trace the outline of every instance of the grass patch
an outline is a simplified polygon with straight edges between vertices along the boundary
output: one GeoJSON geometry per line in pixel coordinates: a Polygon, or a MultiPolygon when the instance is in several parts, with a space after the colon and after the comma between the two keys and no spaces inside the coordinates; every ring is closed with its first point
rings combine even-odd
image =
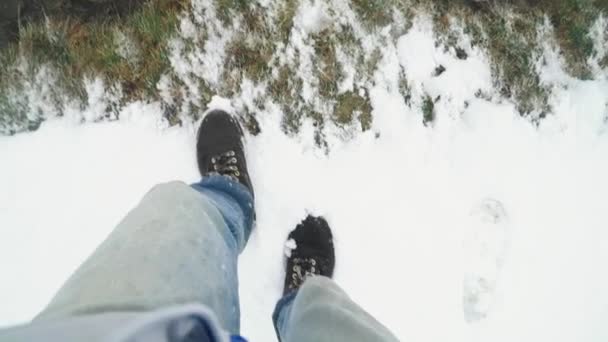
{"type": "Polygon", "coordinates": [[[389,25],[392,21],[392,13],[395,3],[393,0],[351,0],[351,5],[353,9],[367,26],[371,28],[377,28],[389,25]]]}
{"type": "Polygon", "coordinates": [[[299,131],[303,113],[301,109],[302,105],[300,94],[302,90],[303,84],[302,79],[294,78],[289,67],[285,66],[281,66],[279,70],[276,78],[271,81],[268,88],[270,96],[273,100],[281,106],[284,114],[282,124],[282,125],[286,132],[295,133],[299,131]]]}
{"type": "MultiPolygon", "coordinates": [[[[436,7],[441,14],[450,13],[458,13],[458,17],[467,20],[474,17],[480,19],[485,29],[492,30],[492,26],[501,25],[500,20],[505,21],[504,14],[506,9],[511,11],[514,20],[513,27],[514,31],[533,31],[538,24],[548,17],[556,32],[556,37],[568,66],[569,72],[574,76],[580,78],[589,78],[589,69],[586,61],[593,53],[593,42],[589,36],[590,29],[601,13],[608,16],[608,1],[602,0],[510,0],[499,2],[475,2],[468,0],[435,0],[436,7]]],[[[491,34],[487,37],[491,40],[500,39],[500,35],[495,37],[491,34]]]]}
{"type": "Polygon", "coordinates": [[[331,31],[326,30],[313,37],[314,41],[313,47],[317,57],[315,65],[319,81],[319,91],[320,95],[326,98],[335,98],[338,90],[338,84],[343,78],[341,71],[341,67],[337,60],[336,53],[336,48],[335,35],[333,35],[331,31]]]}
{"type": "Polygon", "coordinates": [[[403,69],[400,70],[399,81],[399,91],[403,98],[406,105],[409,106],[411,105],[411,89],[406,75],[403,69]]]}
{"type": "Polygon", "coordinates": [[[548,100],[548,92],[540,83],[539,77],[535,70],[534,64],[537,53],[541,53],[535,45],[536,39],[536,28],[523,19],[517,17],[511,22],[501,19],[496,20],[493,25],[485,25],[486,32],[490,38],[488,42],[488,51],[494,63],[493,68],[497,84],[502,95],[508,98],[515,98],[521,115],[527,115],[536,109],[545,107],[548,100]]]}
{"type": "Polygon", "coordinates": [[[215,0],[215,5],[218,18],[226,25],[232,24],[232,18],[241,13],[246,13],[249,7],[250,1],[246,0],[215,0]]]}
{"type": "MultiPolygon", "coordinates": [[[[4,68],[18,62],[16,56],[23,56],[29,68],[26,75],[8,71],[0,74],[0,88],[4,93],[17,82],[25,82],[32,79],[42,66],[50,66],[54,71],[61,89],[52,90],[58,93],[62,92],[71,97],[85,101],[86,95],[82,80],[93,75],[100,75],[108,85],[119,84],[123,90],[124,101],[157,97],[156,84],[169,67],[168,51],[166,44],[170,37],[176,32],[179,14],[187,5],[187,0],[151,0],[124,18],[114,17],[107,19],[83,20],[72,17],[62,18],[50,17],[43,21],[28,24],[19,32],[19,42],[2,51],[0,55],[4,68]],[[125,46],[134,52],[130,55],[124,55],[125,46]]],[[[61,111],[61,105],[57,109],[61,111]]]]}
{"type": "Polygon", "coordinates": [[[358,55],[359,68],[364,71],[358,77],[370,78],[380,59],[380,55],[364,56],[361,51],[357,49],[359,43],[350,28],[344,26],[341,31],[326,30],[313,36],[316,59],[315,64],[319,93],[324,101],[332,104],[333,108],[330,119],[339,125],[346,126],[351,124],[354,120],[358,120],[363,131],[370,129],[372,120],[371,113],[372,109],[371,104],[367,96],[361,96],[355,91],[347,91],[340,94],[339,85],[345,78],[343,67],[337,57],[337,48],[341,49],[351,56],[358,55]]]}
{"type": "Polygon", "coordinates": [[[272,38],[272,32],[266,20],[264,9],[258,6],[255,6],[244,13],[241,22],[242,27],[236,36],[228,45],[226,49],[226,56],[227,66],[225,69],[226,77],[233,77],[227,84],[233,94],[244,76],[256,82],[260,82],[270,77],[271,68],[269,64],[273,56],[274,51],[274,47],[269,38],[272,38]]]}
{"type": "MultiPolygon", "coordinates": [[[[31,84],[43,66],[49,66],[57,80],[50,96],[61,113],[64,93],[82,103],[87,101],[83,81],[87,77],[100,76],[108,86],[119,85],[122,90],[122,103],[134,100],[158,100],[160,96],[157,87],[159,80],[165,75],[170,85],[171,104],[164,104],[167,117],[172,124],[179,124],[183,114],[196,118],[202,106],[216,93],[226,97],[239,97],[244,78],[267,87],[268,93],[244,114],[250,130],[256,131],[255,111],[270,100],[284,109],[284,130],[297,133],[303,118],[311,118],[320,130],[327,121],[350,128],[357,119],[364,131],[372,127],[371,105],[365,89],[374,85],[374,75],[383,57],[383,44],[392,44],[410,28],[413,18],[418,12],[431,13],[440,44],[455,51],[458,59],[468,59],[467,53],[460,45],[460,33],[452,27],[452,17],[458,20],[475,45],[481,47],[490,56],[495,85],[505,97],[513,99],[522,115],[534,114],[541,118],[551,110],[547,106],[549,91],[540,82],[535,67],[539,54],[537,27],[548,17],[555,30],[555,35],[571,74],[582,79],[591,77],[587,60],[595,51],[588,32],[601,11],[608,15],[608,0],[519,0],[493,1],[449,0],[350,0],[349,4],[368,33],[380,40],[369,50],[347,22],[335,21],[324,31],[310,35],[304,40],[314,51],[311,76],[303,80],[295,70],[300,62],[299,47],[290,45],[290,39],[298,9],[303,0],[278,1],[267,8],[247,0],[212,0],[220,23],[227,30],[237,30],[226,46],[219,84],[209,83],[196,70],[187,75],[170,72],[168,41],[177,31],[180,12],[189,6],[190,0],[147,0],[129,0],[140,5],[118,15],[101,18],[60,17],[54,9],[47,18],[27,23],[19,31],[20,42],[0,52],[0,111],[13,114],[0,117],[0,127],[12,127],[10,132],[19,130],[17,122],[25,120],[22,130],[35,125],[39,118],[28,111],[26,100],[15,100],[10,94],[19,94],[23,84],[31,84]],[[305,84],[311,85],[315,98],[307,103],[301,94],[305,84]],[[388,36],[377,34],[379,30],[393,23],[388,36]],[[353,84],[340,89],[347,77],[353,77],[353,84]],[[393,24],[394,17],[403,19],[399,25],[393,24]],[[23,60],[26,68],[16,68],[23,60]],[[343,64],[354,66],[353,70],[344,68],[343,64]],[[282,54],[289,49],[291,56],[282,54]]],[[[190,52],[204,48],[208,24],[191,14],[191,21],[196,27],[195,39],[183,38],[183,56],[187,63],[190,52]]],[[[423,123],[429,126],[435,119],[435,101],[427,96],[422,99],[423,123]]],[[[411,105],[411,92],[407,77],[402,71],[398,86],[406,104],[411,105]]],[[[329,1],[329,12],[334,18],[340,15],[329,1]]],[[[608,55],[599,62],[601,67],[608,68],[608,55]]],[[[320,131],[316,136],[322,141],[323,135],[320,131]]],[[[197,13],[204,17],[210,13],[197,13]]]]}
{"type": "Polygon", "coordinates": [[[608,55],[606,55],[599,63],[600,67],[603,68],[608,68],[608,55]]]}
{"type": "Polygon", "coordinates": [[[586,78],[590,76],[588,67],[586,63],[587,59],[593,54],[593,42],[589,36],[590,29],[600,13],[601,5],[604,9],[608,8],[608,2],[604,1],[582,0],[562,0],[558,1],[540,0],[536,0],[536,6],[541,9],[547,11],[551,21],[555,28],[558,41],[559,41],[572,74],[580,78],[586,78]]]}
{"type": "Polygon", "coordinates": [[[423,119],[423,123],[426,127],[430,125],[434,122],[435,118],[435,114],[434,103],[433,99],[428,95],[426,95],[423,100],[422,109],[423,119]]]}
{"type": "Polygon", "coordinates": [[[369,130],[371,128],[372,118],[371,114],[372,108],[369,99],[353,92],[347,92],[342,94],[338,95],[333,117],[338,124],[347,125],[357,119],[359,122],[363,131],[369,130]]]}
{"type": "Polygon", "coordinates": [[[281,4],[278,13],[276,25],[277,31],[280,41],[284,43],[287,42],[293,27],[295,15],[299,4],[297,0],[285,0],[281,2],[281,4]]]}
{"type": "Polygon", "coordinates": [[[263,42],[256,42],[246,39],[236,39],[231,42],[227,48],[227,61],[229,70],[236,70],[243,73],[249,78],[257,82],[258,82],[268,77],[270,70],[268,63],[272,56],[272,52],[263,42]]]}
{"type": "MultiPolygon", "coordinates": [[[[535,67],[536,60],[542,51],[538,45],[538,28],[548,13],[538,8],[538,4],[528,3],[512,3],[508,6],[503,4],[483,3],[479,4],[463,0],[452,1],[442,0],[436,2],[434,19],[435,25],[444,45],[455,49],[458,58],[467,59],[466,53],[458,45],[457,33],[452,31],[450,17],[458,18],[464,26],[464,32],[472,38],[472,43],[483,48],[489,54],[495,84],[501,95],[514,100],[520,113],[525,116],[535,113],[539,117],[543,117],[550,109],[547,104],[549,95],[549,91],[541,83],[535,67]]],[[[579,70],[586,68],[586,62],[581,59],[574,64],[579,70]]],[[[590,20],[589,27],[594,23],[590,20]]]]}

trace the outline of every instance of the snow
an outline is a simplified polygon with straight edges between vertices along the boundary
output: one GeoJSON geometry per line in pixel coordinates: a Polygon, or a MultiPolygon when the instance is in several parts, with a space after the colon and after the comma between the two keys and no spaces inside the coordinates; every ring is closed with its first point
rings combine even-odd
{"type": "MultiPolygon", "coordinates": [[[[337,254],[335,280],[361,305],[405,341],[607,341],[608,303],[606,265],[608,258],[608,212],[604,195],[608,192],[608,137],[605,130],[608,113],[608,81],[605,77],[581,82],[565,76],[559,56],[550,45],[545,46],[542,80],[553,87],[550,101],[555,113],[536,126],[518,115],[514,105],[494,93],[484,52],[468,48],[469,58],[464,61],[434,45],[432,28],[421,17],[408,33],[383,49],[382,62],[368,91],[373,102],[373,130],[357,133],[345,141],[339,128],[327,125],[328,152],[315,146],[313,123],[305,121],[299,135],[291,136],[281,132],[281,110],[271,104],[259,119],[261,134],[246,137],[246,150],[256,196],[257,226],[239,262],[243,335],[254,341],[276,341],[270,316],[282,291],[286,235],[309,213],[325,216],[333,230],[337,254]],[[472,255],[462,247],[479,239],[479,255],[500,255],[492,297],[482,303],[487,317],[470,323],[465,320],[464,293],[472,255]],[[441,97],[436,106],[438,120],[431,128],[422,125],[419,102],[407,107],[398,90],[398,75],[402,67],[416,90],[441,97]],[[499,232],[485,239],[483,231],[476,231],[472,216],[487,197],[500,202],[508,219],[499,232]],[[446,67],[445,73],[433,79],[432,72],[439,63],[446,67]],[[491,100],[474,96],[479,88],[494,95],[491,100]]],[[[93,123],[108,96],[97,80],[86,89],[93,95],[87,108],[70,116],[46,121],[36,132],[0,138],[0,254],[4,272],[0,286],[0,325],[11,325],[29,320],[42,309],[62,283],[153,185],[175,179],[194,183],[198,178],[195,157],[196,124],[168,128],[159,103],[132,103],[120,112],[120,121],[93,123]],[[89,118],[82,124],[73,118],[89,118]]],[[[189,71],[217,79],[222,52],[208,48],[185,55],[177,46],[171,61],[187,82],[189,71]]],[[[292,49],[309,62],[304,36],[292,36],[292,49]]],[[[261,88],[245,81],[240,105],[246,104],[261,88]]],[[[227,41],[217,26],[210,27],[210,40],[222,46],[227,41]]],[[[215,97],[210,106],[231,109],[230,100],[215,97]]],[[[195,34],[187,24],[180,29],[190,35],[195,34]]],[[[193,1],[195,8],[206,6],[204,1],[193,1]]],[[[307,69],[295,70],[306,77],[307,69]]],[[[205,7],[205,15],[216,16],[205,7]]],[[[207,18],[194,16],[196,23],[207,18]]]]}
{"type": "Polygon", "coordinates": [[[491,311],[496,295],[495,291],[500,277],[510,239],[509,234],[510,230],[508,224],[509,218],[501,202],[488,198],[481,201],[471,212],[470,219],[465,228],[465,236],[463,240],[464,260],[463,305],[465,321],[470,322],[476,322],[486,318],[491,311]]]}
{"type": "Polygon", "coordinates": [[[327,5],[319,0],[315,0],[314,2],[305,1],[301,4],[297,14],[294,20],[294,25],[306,35],[317,33],[329,26],[331,22],[331,18],[327,12],[327,5]]]}
{"type": "MultiPolygon", "coordinates": [[[[198,106],[200,99],[199,84],[195,76],[206,80],[213,87],[217,87],[225,57],[225,50],[228,43],[232,38],[235,27],[229,30],[225,28],[217,16],[216,10],[212,2],[203,0],[191,0],[192,10],[190,15],[184,15],[179,26],[181,39],[173,39],[170,43],[170,52],[169,59],[176,75],[185,85],[185,93],[189,95],[188,101],[198,106]],[[186,42],[204,42],[204,44],[195,44],[190,51],[187,47],[186,42]],[[196,30],[195,26],[204,27],[204,30],[196,30]]],[[[170,103],[170,99],[165,98],[170,103]]]]}
{"type": "Polygon", "coordinates": [[[600,14],[594,25],[589,33],[589,37],[594,41],[594,55],[589,58],[589,64],[593,69],[596,75],[599,74],[604,76],[605,78],[608,77],[608,71],[600,69],[599,63],[608,53],[608,18],[605,17],[604,14],[600,14]]]}
{"type": "MultiPolygon", "coordinates": [[[[452,48],[446,51],[443,46],[436,44],[433,36],[428,34],[432,29],[431,19],[425,16],[418,16],[411,29],[407,34],[400,37],[397,44],[399,61],[406,75],[415,81],[410,85],[414,99],[421,98],[425,95],[429,95],[433,100],[440,96],[440,101],[436,106],[436,110],[443,114],[455,116],[460,114],[468,104],[475,98],[475,94],[479,92],[484,94],[491,93],[493,84],[491,70],[486,57],[480,49],[472,47],[468,44],[463,44],[468,57],[464,60],[456,58],[456,51],[452,48]],[[441,66],[446,70],[437,76],[434,71],[441,66]]],[[[466,41],[466,37],[461,34],[460,41],[466,41]]]]}
{"type": "Polygon", "coordinates": [[[295,240],[293,239],[288,239],[285,244],[285,250],[284,248],[285,256],[288,258],[292,257],[291,256],[292,251],[296,249],[297,248],[297,244],[295,240]]]}
{"type": "Polygon", "coordinates": [[[130,37],[123,32],[118,30],[114,32],[114,43],[116,46],[118,55],[122,58],[129,60],[133,64],[137,64],[141,57],[141,53],[138,48],[136,44],[132,41],[130,37]]]}

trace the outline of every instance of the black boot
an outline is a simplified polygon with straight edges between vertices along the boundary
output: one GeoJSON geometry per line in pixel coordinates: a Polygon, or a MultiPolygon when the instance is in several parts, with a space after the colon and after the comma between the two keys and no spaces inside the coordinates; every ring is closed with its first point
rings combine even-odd
{"type": "Polygon", "coordinates": [[[197,160],[200,173],[203,176],[215,174],[223,175],[231,178],[246,186],[250,191],[253,197],[253,189],[249,176],[242,142],[243,132],[240,125],[237,120],[227,113],[220,110],[216,110],[207,114],[203,120],[198,130],[197,147],[197,160]]]}
{"type": "Polygon", "coordinates": [[[323,217],[317,217],[309,216],[297,226],[296,229],[289,234],[287,246],[291,249],[291,254],[288,258],[285,283],[284,288],[284,295],[296,290],[300,287],[309,276],[316,275],[325,276],[331,278],[333,275],[335,263],[335,256],[332,233],[326,221],[323,217]]]}

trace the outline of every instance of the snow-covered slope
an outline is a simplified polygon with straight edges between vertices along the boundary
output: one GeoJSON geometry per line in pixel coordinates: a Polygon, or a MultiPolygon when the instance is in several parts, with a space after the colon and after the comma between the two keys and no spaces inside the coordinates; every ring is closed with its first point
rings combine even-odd
{"type": "MultiPolygon", "coordinates": [[[[494,95],[491,99],[474,95],[479,92],[494,94],[489,66],[482,52],[468,46],[469,59],[460,60],[451,52],[435,46],[431,27],[422,17],[395,45],[387,46],[369,91],[374,117],[371,131],[348,133],[330,124],[326,127],[328,152],[315,146],[313,124],[306,121],[297,137],[282,133],[280,108],[271,104],[259,116],[261,134],[247,137],[247,150],[257,201],[257,227],[239,263],[243,334],[253,341],[275,341],[270,316],[282,287],[284,241],[289,231],[309,212],[326,216],[335,233],[337,253],[336,280],[352,297],[405,341],[605,341],[608,337],[608,276],[605,271],[608,260],[608,212],[605,199],[608,189],[608,137],[605,126],[608,115],[608,78],[598,69],[594,81],[573,80],[563,73],[559,57],[548,44],[541,69],[544,81],[553,88],[551,103],[555,113],[536,126],[519,115],[514,105],[494,95]],[[398,89],[400,67],[406,70],[414,92],[423,90],[442,99],[436,103],[437,119],[429,128],[420,121],[420,104],[406,105],[398,89]],[[438,63],[447,67],[443,75],[431,76],[438,63]]],[[[0,138],[0,256],[3,272],[0,283],[0,325],[24,322],[39,312],[65,279],[153,184],[175,179],[191,182],[198,180],[194,156],[196,123],[167,129],[159,104],[132,103],[120,113],[121,121],[79,125],[68,117],[46,121],[37,132],[0,138]]],[[[215,98],[211,106],[228,106],[227,100],[215,98]]]]}

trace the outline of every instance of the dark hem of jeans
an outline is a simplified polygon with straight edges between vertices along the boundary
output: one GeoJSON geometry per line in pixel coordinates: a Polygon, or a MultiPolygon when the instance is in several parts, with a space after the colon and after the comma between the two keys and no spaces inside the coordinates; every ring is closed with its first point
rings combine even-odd
{"type": "Polygon", "coordinates": [[[298,292],[299,291],[295,290],[282,297],[277,303],[275,307],[275,309],[272,316],[274,328],[275,328],[275,332],[279,341],[281,341],[281,337],[279,332],[278,323],[277,325],[278,321],[280,315],[285,307],[294,300],[298,293],[298,292]]]}

